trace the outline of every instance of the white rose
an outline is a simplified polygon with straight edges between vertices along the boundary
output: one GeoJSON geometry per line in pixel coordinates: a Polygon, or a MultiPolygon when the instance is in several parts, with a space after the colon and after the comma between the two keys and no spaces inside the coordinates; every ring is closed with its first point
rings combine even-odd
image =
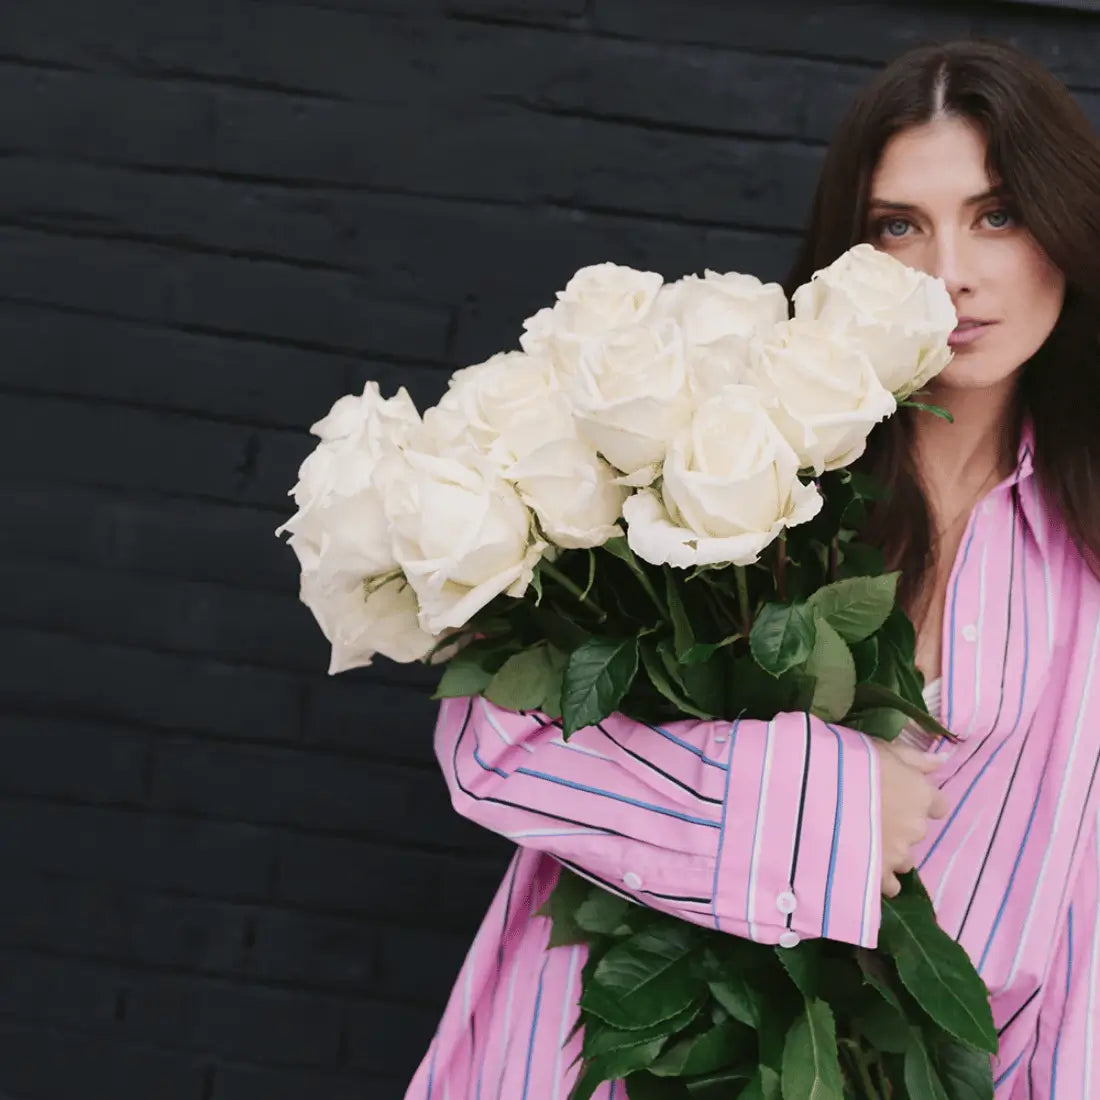
{"type": "Polygon", "coordinates": [[[663,283],[662,275],[611,263],[602,263],[580,269],[556,296],[556,305],[541,310],[524,322],[525,332],[519,343],[526,352],[547,355],[558,370],[568,374],[575,368],[581,345],[588,340],[601,338],[613,330],[633,326],[647,319],[663,283]]]}
{"type": "Polygon", "coordinates": [[[500,593],[520,597],[529,585],[534,568],[547,545],[536,537],[532,516],[514,488],[473,452],[443,457],[409,449],[400,458],[400,468],[392,474],[385,502],[394,540],[395,556],[419,599],[421,627],[431,635],[461,627],[500,593]]]}
{"type": "Polygon", "coordinates": [[[750,565],[783,530],[814,518],[823,503],[817,489],[798,480],[798,458],[772,421],[759,393],[750,386],[731,386],[701,404],[690,421],[670,445],[660,488],[641,490],[624,504],[629,546],[645,561],[684,568],[703,565],[750,565]]]}
{"type": "Polygon", "coordinates": [[[348,395],[337,400],[329,414],[310,428],[322,440],[299,467],[298,480],[291,491],[299,510],[275,532],[287,532],[303,569],[374,576],[390,572],[396,565],[383,504],[384,487],[378,470],[382,460],[407,442],[420,425],[418,413],[404,388],[391,399],[382,399],[377,383],[369,382],[361,395],[348,395]]]}
{"type": "Polygon", "coordinates": [[[408,663],[424,659],[440,640],[420,628],[416,595],[402,576],[391,577],[368,592],[370,585],[355,573],[342,573],[330,576],[308,571],[302,574],[300,595],[303,603],[307,604],[332,648],[328,671],[330,675],[358,667],[369,666],[377,653],[397,662],[408,663]]]}
{"type": "Polygon", "coordinates": [[[571,404],[560,389],[548,358],[517,352],[503,352],[482,363],[455,372],[441,401],[424,414],[424,430],[416,445],[440,456],[468,445],[489,457],[501,469],[507,468],[521,456],[551,440],[575,434],[571,404]]]}
{"type": "Polygon", "coordinates": [[[583,347],[576,371],[567,384],[580,434],[634,485],[648,484],[655,477],[670,440],[689,419],[694,404],[687,373],[682,336],[678,326],[670,319],[618,331],[601,342],[589,342],[583,347]]]}
{"type": "Polygon", "coordinates": [[[680,326],[689,345],[708,345],[732,337],[744,342],[789,317],[788,303],[781,286],[775,283],[766,284],[754,276],[735,272],[723,273],[707,270],[704,276],[690,275],[663,287],[656,302],[660,312],[675,319],[680,326]]]}
{"type": "Polygon", "coordinates": [[[615,482],[615,472],[593,452],[592,448],[574,435],[551,440],[532,450],[505,471],[505,477],[514,482],[523,500],[537,515],[541,529],[554,545],[564,548],[586,548],[602,545],[610,539],[624,534],[618,523],[629,490],[615,482]]]}
{"type": "Polygon", "coordinates": [[[865,243],[848,250],[835,263],[815,273],[810,282],[798,288],[793,295],[795,317],[820,320],[843,331],[862,346],[882,384],[900,400],[926,385],[953,357],[946,340],[957,324],[957,315],[943,281],[918,271],[865,243]]]}
{"type": "Polygon", "coordinates": [[[878,379],[870,362],[845,331],[836,331],[821,321],[797,318],[775,326],[769,335],[756,341],[752,350],[754,380],[768,401],[772,403],[771,416],[796,453],[802,468],[812,468],[815,474],[849,465],[864,452],[868,435],[875,424],[895,413],[896,400],[878,379]]]}

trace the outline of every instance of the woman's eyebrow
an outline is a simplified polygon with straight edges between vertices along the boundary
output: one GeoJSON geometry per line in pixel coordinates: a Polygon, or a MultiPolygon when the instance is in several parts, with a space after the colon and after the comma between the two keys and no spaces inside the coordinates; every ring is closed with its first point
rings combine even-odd
{"type": "MultiPolygon", "coordinates": [[[[922,208],[917,204],[883,198],[873,197],[869,201],[869,206],[903,212],[917,212],[922,208]]],[[[995,186],[967,198],[963,202],[963,206],[973,206],[995,198],[1004,197],[1003,187],[995,186]]]]}

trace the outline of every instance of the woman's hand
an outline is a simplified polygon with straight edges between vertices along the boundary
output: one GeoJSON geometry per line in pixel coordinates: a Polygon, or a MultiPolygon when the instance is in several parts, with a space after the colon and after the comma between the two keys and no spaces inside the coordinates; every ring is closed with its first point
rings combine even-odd
{"type": "Polygon", "coordinates": [[[874,740],[874,744],[879,754],[881,785],[882,852],[882,894],[887,897],[896,897],[902,887],[897,876],[915,868],[912,849],[926,837],[929,819],[944,818],[948,810],[947,797],[926,778],[941,766],[942,760],[907,745],[874,740]]]}

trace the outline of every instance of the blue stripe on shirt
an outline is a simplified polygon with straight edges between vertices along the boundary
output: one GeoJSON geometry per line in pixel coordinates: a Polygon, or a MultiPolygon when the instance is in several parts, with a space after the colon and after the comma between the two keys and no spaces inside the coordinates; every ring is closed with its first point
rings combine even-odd
{"type": "Polygon", "coordinates": [[[604,797],[663,815],[716,829],[720,828],[719,822],[697,817],[657,805],[563,778],[523,767],[516,768],[516,773],[604,797]]]}

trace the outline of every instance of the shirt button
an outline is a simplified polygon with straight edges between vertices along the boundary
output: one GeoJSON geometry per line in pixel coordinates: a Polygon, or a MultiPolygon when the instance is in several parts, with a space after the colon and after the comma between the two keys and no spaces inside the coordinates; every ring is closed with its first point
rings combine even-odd
{"type": "Polygon", "coordinates": [[[785,891],[776,897],[776,906],[779,912],[786,915],[795,912],[797,902],[794,894],[789,891],[785,891]]]}
{"type": "Polygon", "coordinates": [[[725,743],[728,739],[728,734],[724,733],[719,733],[714,735],[714,741],[718,743],[725,743]]]}
{"type": "Polygon", "coordinates": [[[632,871],[628,871],[623,876],[623,883],[629,888],[635,890],[639,889],[643,885],[643,881],[640,875],[632,871]]]}
{"type": "Polygon", "coordinates": [[[786,948],[792,948],[797,946],[800,942],[800,938],[798,934],[789,930],[783,933],[779,938],[779,946],[786,948]]]}
{"type": "Polygon", "coordinates": [[[969,643],[972,643],[976,642],[978,635],[977,627],[973,624],[968,624],[962,628],[962,635],[965,641],[969,643]]]}

